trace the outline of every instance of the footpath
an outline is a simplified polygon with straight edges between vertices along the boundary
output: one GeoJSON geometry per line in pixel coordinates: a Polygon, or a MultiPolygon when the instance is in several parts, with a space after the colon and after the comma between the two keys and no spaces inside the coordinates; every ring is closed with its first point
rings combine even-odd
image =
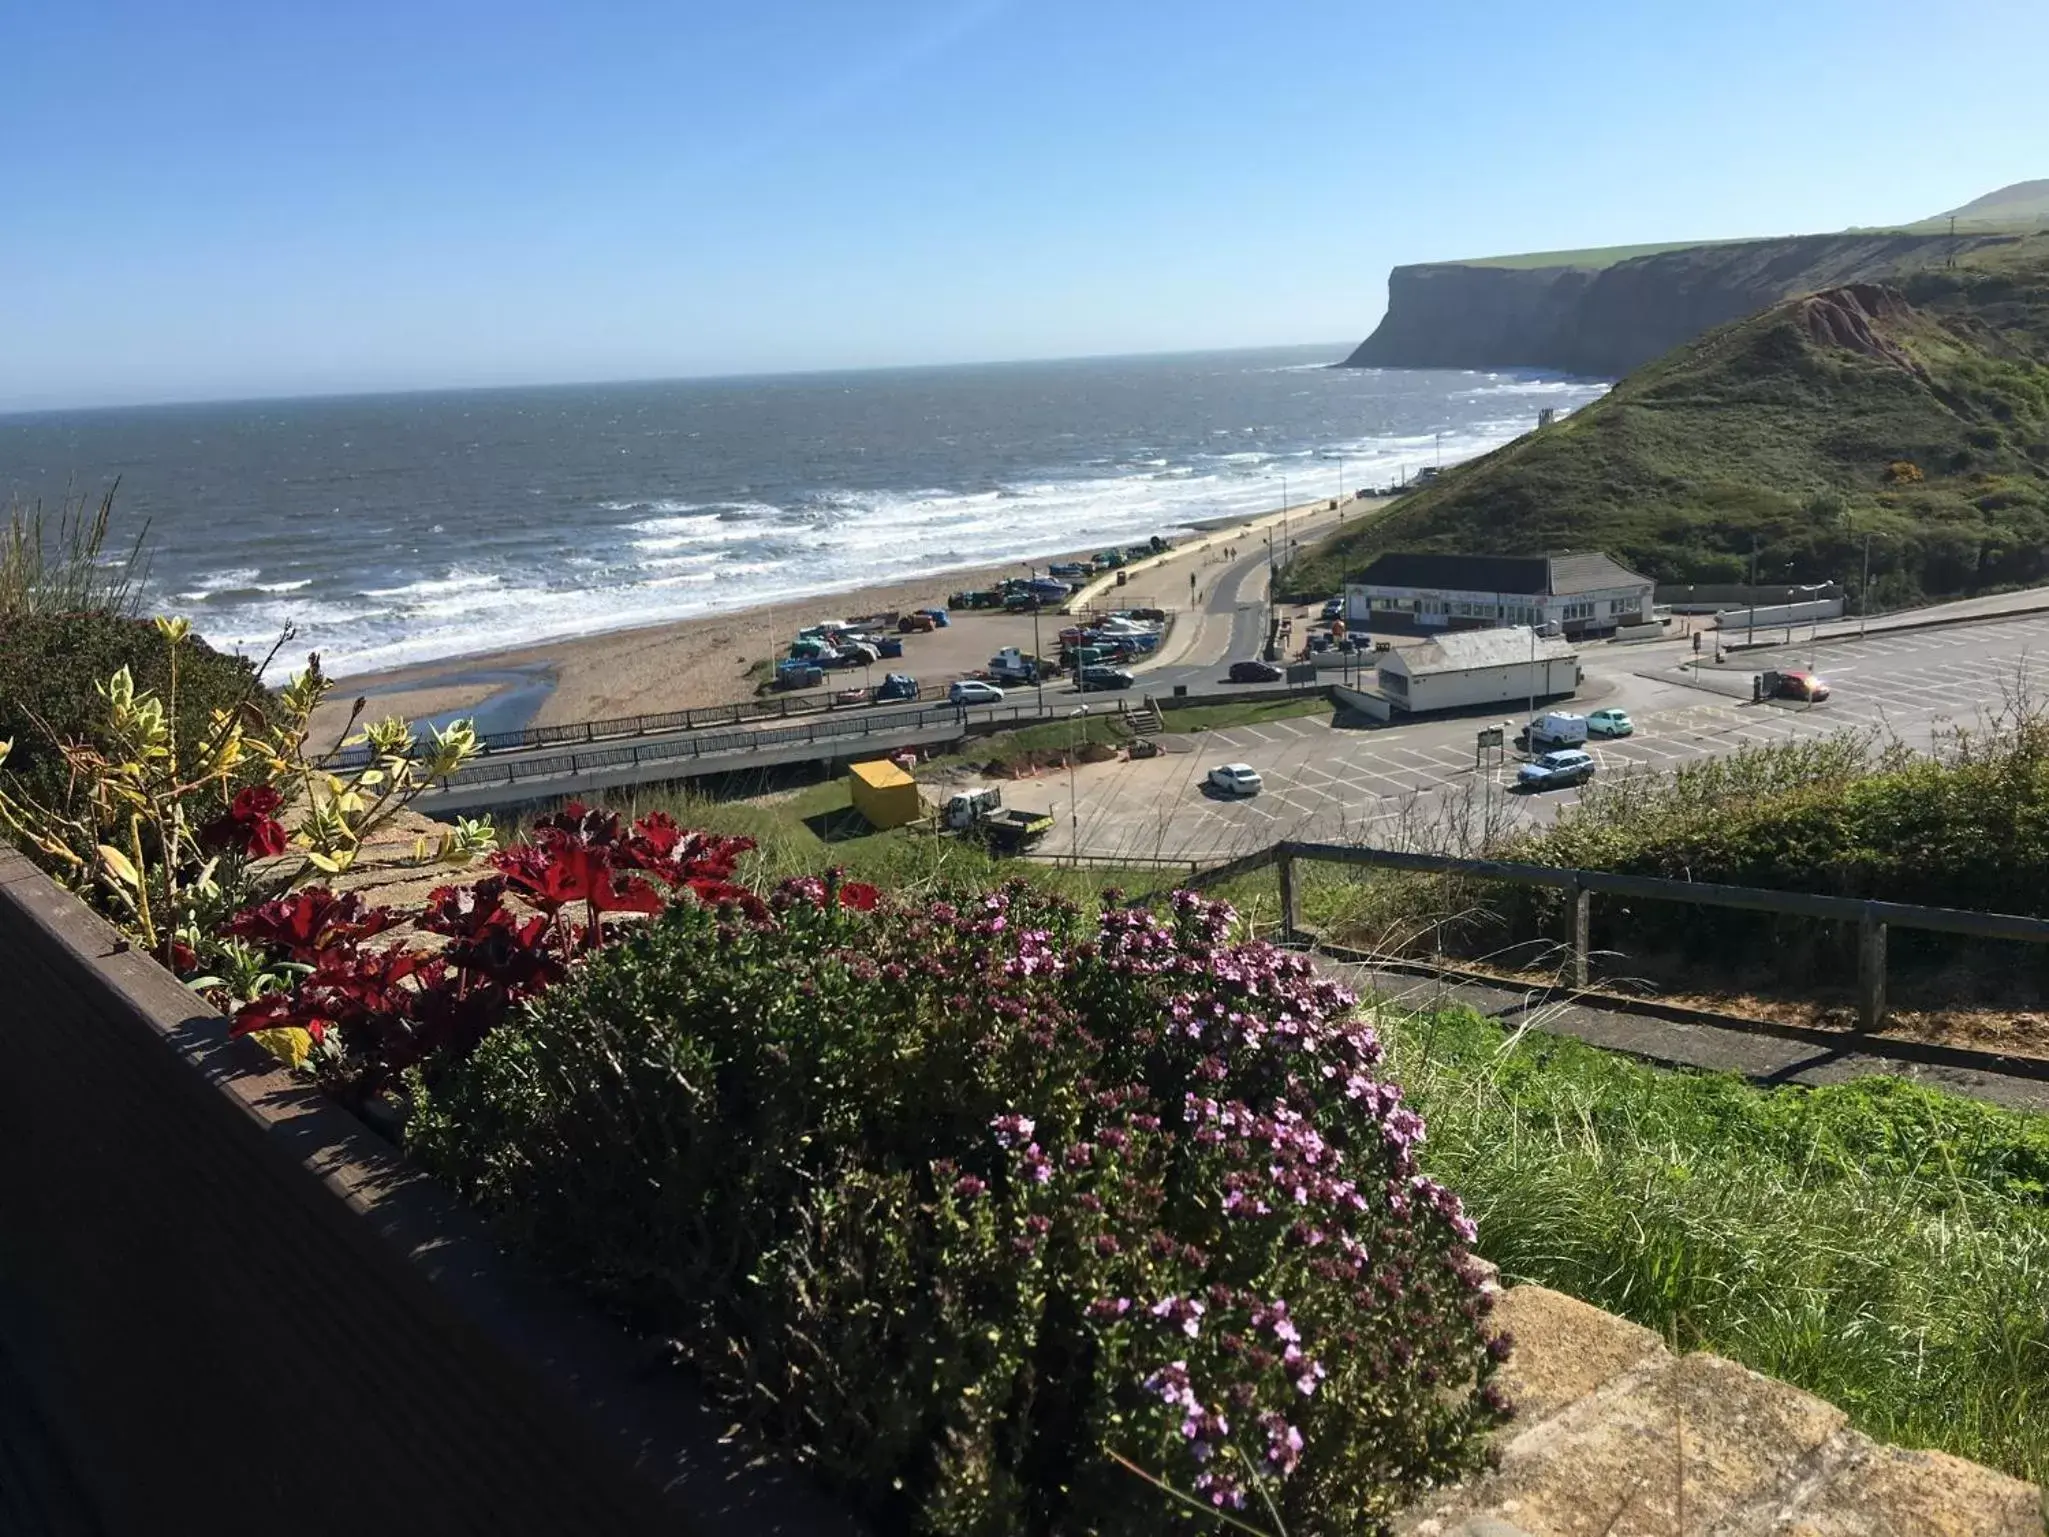
{"type": "Polygon", "coordinates": [[[2019,1110],[2049,1113],[2049,1060],[2001,1055],[1901,1038],[1744,1019],[1646,1003],[1671,1018],[1536,988],[1431,975],[1318,956],[1318,962],[1359,992],[1370,992],[1399,1007],[1421,1011],[1463,1007],[1514,1028],[1526,1027],[1575,1039],[1661,1065],[1738,1073],[1758,1083],[1820,1085],[1874,1075],[1893,1076],[2019,1110]]]}

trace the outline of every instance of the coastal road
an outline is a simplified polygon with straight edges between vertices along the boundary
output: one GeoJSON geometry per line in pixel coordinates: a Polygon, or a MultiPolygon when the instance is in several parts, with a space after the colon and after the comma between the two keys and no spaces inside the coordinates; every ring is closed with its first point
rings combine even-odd
{"type": "MultiPolygon", "coordinates": [[[[1162,739],[1170,752],[1156,759],[1088,766],[1061,776],[1006,792],[1017,805],[1047,804],[1057,819],[1045,852],[1218,862],[1283,838],[1472,847],[1492,833],[1548,820],[1578,798],[1573,790],[1521,795],[1511,790],[1517,761],[1476,762],[1476,732],[1489,718],[1466,717],[1373,728],[1316,715],[1162,739]],[[1250,762],[1265,778],[1265,793],[1238,801],[1217,796],[1203,786],[1208,768],[1230,760],[1250,762]]],[[[1956,727],[1986,723],[2031,701],[2049,704],[2049,614],[1742,653],[1739,667],[1689,669],[1690,651],[1675,644],[1593,646],[1582,655],[1588,682],[1571,708],[1622,707],[1634,717],[1637,732],[1630,738],[1590,744],[1603,776],[1661,772],[1754,746],[1861,730],[1925,753],[1956,727]],[[1832,699],[1817,705],[1749,701],[1751,672],[1816,665],[1833,687],[1832,699]]],[[[1525,710],[1511,705],[1501,714],[1518,722],[1525,710]]]]}

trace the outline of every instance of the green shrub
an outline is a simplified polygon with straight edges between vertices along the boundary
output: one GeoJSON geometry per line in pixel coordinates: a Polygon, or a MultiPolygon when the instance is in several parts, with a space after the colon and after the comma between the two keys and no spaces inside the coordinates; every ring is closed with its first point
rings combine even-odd
{"type": "Polygon", "coordinates": [[[500,1028],[429,1094],[416,1076],[408,1146],[533,1249],[644,1327],[674,1336],[728,1410],[814,1466],[886,1530],[928,1533],[1156,1533],[1207,1505],[1295,1532],[1372,1532],[1426,1486],[1472,1469],[1503,1405],[1490,1379],[1506,1338],[1489,1340],[1468,1223],[1455,1197],[1415,1169],[1423,1125],[1374,1072],[1381,1046],[1342,992],[1296,955],[1225,942],[1230,910],[1182,897],[1170,922],[1108,901],[1098,917],[1025,888],[902,907],[812,881],[788,885],[762,920],[681,902],[500,1028]]]}
{"type": "Polygon", "coordinates": [[[13,740],[6,771],[40,800],[50,804],[65,798],[67,773],[54,739],[91,739],[105,718],[107,703],[98,691],[120,668],[127,667],[137,690],[171,698],[171,657],[177,655],[176,728],[182,755],[190,760],[208,736],[213,712],[252,704],[268,712],[269,699],[250,661],[214,652],[194,636],[173,651],[152,623],[104,612],[0,619],[0,740],[13,740]]]}

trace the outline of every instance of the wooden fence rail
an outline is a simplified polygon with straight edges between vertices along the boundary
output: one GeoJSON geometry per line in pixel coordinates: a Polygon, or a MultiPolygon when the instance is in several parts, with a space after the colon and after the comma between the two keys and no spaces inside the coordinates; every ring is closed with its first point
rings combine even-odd
{"type": "Polygon", "coordinates": [[[1278,867],[1283,940],[1293,941],[1301,933],[1295,864],[1305,861],[1457,876],[1562,890],[1572,897],[1572,979],[1575,986],[1587,986],[1592,898],[1597,894],[1812,918],[1857,924],[1860,1020],[1869,1029],[1884,1018],[1888,930],[1895,928],[2049,945],[2049,919],[1924,906],[1883,901],[1633,875],[1604,871],[1383,849],[1366,846],[1283,841],[1192,877],[1195,887],[1213,886],[1271,865],[1278,867]]]}

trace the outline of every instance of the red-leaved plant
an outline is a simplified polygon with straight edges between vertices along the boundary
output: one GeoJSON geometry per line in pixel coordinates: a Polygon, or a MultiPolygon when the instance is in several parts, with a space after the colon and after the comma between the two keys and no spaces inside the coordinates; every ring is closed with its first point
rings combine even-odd
{"type": "Polygon", "coordinates": [[[710,906],[756,916],[766,911],[757,897],[733,880],[737,859],[754,846],[751,840],[683,830],[664,813],[649,814],[626,828],[616,814],[572,804],[537,823],[529,839],[490,856],[497,874],[466,884],[436,888],[417,912],[369,905],[357,894],[310,887],[240,912],[223,932],[255,947],[267,962],[289,968],[296,981],[238,1007],[232,1034],[303,1031],[325,1078],[347,1098],[366,1098],[387,1089],[407,1067],[459,1060],[503,1020],[512,1007],[560,980],[571,961],[619,936],[611,916],[652,917],[683,893],[710,906]]]}

